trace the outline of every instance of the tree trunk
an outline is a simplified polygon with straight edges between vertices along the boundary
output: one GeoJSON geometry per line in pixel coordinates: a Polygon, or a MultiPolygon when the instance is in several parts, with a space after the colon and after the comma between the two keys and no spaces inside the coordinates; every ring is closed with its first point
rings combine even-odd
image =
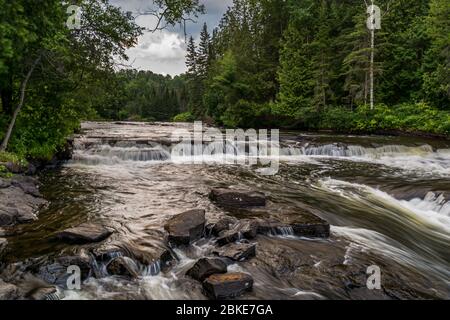
{"type": "Polygon", "coordinates": [[[20,99],[18,104],[15,110],[10,123],[4,139],[0,147],[0,151],[6,151],[9,141],[10,138],[18,115],[24,103],[25,98],[25,94],[26,88],[33,72],[40,61],[42,56],[40,54],[37,59],[33,62],[33,64],[27,74],[21,85],[20,92],[20,99]]]}

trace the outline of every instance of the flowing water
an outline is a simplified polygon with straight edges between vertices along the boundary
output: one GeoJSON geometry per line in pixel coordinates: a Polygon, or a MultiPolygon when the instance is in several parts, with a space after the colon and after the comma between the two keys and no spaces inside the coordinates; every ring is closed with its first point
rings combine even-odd
{"type": "MultiPolygon", "coordinates": [[[[117,245],[148,256],[165,243],[163,225],[172,215],[194,208],[205,208],[208,222],[213,222],[229,213],[211,203],[206,195],[214,187],[233,187],[262,191],[268,196],[269,204],[265,210],[257,210],[254,215],[260,217],[274,217],[281,220],[306,212],[315,214],[331,223],[331,237],[325,240],[297,238],[288,227],[268,236],[257,236],[257,258],[229,266],[229,270],[237,270],[250,273],[255,281],[254,291],[242,297],[253,299],[286,299],[431,298],[450,298],[450,142],[416,138],[344,136],[282,132],[279,173],[272,176],[262,175],[253,165],[217,164],[215,156],[204,163],[174,162],[170,155],[171,135],[175,129],[193,130],[190,124],[100,123],[83,123],[83,132],[75,140],[74,159],[59,168],[43,173],[41,190],[51,203],[34,223],[18,226],[9,241],[11,250],[7,258],[10,262],[27,261],[45,261],[51,257],[79,252],[83,247],[66,245],[52,239],[56,232],[86,221],[100,222],[116,231],[105,245],[117,245]],[[372,265],[380,266],[383,290],[366,290],[366,269],[372,265]]],[[[100,278],[91,277],[84,282],[81,291],[64,291],[66,299],[203,299],[201,285],[183,275],[197,259],[208,255],[214,244],[212,240],[202,239],[189,248],[174,250],[180,259],[170,272],[160,272],[158,263],[140,265],[142,277],[133,281],[106,275],[100,278]]]]}

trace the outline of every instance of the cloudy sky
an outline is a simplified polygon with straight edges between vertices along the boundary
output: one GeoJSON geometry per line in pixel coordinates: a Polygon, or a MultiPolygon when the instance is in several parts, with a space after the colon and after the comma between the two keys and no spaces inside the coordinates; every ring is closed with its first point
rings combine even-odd
{"type": "MultiPolygon", "coordinates": [[[[185,60],[186,50],[184,32],[180,26],[177,27],[153,32],[146,32],[140,37],[138,45],[127,52],[130,59],[129,62],[133,68],[141,70],[150,70],[156,73],[176,75],[186,72],[185,60]]],[[[210,31],[218,24],[223,14],[231,4],[233,0],[199,0],[206,6],[206,14],[199,16],[196,23],[189,22],[187,25],[187,34],[192,36],[198,41],[201,28],[204,22],[207,23],[210,31]]],[[[112,4],[119,6],[125,11],[130,11],[134,13],[141,12],[152,6],[152,0],[110,0],[112,4]]],[[[136,22],[140,25],[150,29],[155,27],[156,21],[154,17],[147,15],[142,15],[137,17],[136,22]]]]}

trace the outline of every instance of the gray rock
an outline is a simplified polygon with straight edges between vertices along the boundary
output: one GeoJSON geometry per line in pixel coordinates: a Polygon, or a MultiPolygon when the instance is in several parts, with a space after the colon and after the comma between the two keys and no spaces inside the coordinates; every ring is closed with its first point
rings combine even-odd
{"type": "Polygon", "coordinates": [[[19,291],[18,287],[12,284],[4,282],[4,281],[0,279],[0,300],[14,300],[18,298],[19,296],[19,291]]]}
{"type": "Polygon", "coordinates": [[[248,191],[242,190],[220,189],[214,189],[210,192],[209,197],[210,199],[220,206],[227,208],[240,208],[261,207],[266,205],[266,198],[264,194],[259,192],[248,191]]]}
{"type": "Polygon", "coordinates": [[[225,246],[221,248],[214,250],[213,249],[213,253],[221,257],[230,259],[236,261],[241,261],[252,258],[256,255],[256,244],[240,243],[233,243],[225,246]]]}
{"type": "Polygon", "coordinates": [[[17,220],[17,218],[19,214],[18,210],[16,208],[6,207],[0,207],[0,226],[10,226],[15,224],[17,220]]]}
{"type": "Polygon", "coordinates": [[[12,185],[17,187],[23,190],[25,193],[35,197],[42,197],[41,193],[40,193],[38,188],[36,179],[33,178],[28,176],[15,176],[12,180],[12,185]]]}
{"type": "Polygon", "coordinates": [[[188,245],[192,242],[199,239],[203,236],[204,232],[205,224],[205,210],[196,209],[181,213],[169,219],[163,228],[169,233],[168,239],[170,243],[177,245],[188,245]]]}
{"type": "Polygon", "coordinates": [[[11,180],[7,179],[0,178],[0,189],[9,188],[11,185],[11,180]]]}
{"type": "Polygon", "coordinates": [[[67,288],[67,281],[70,275],[68,272],[68,266],[76,266],[80,268],[81,274],[81,279],[83,280],[87,279],[90,273],[90,260],[88,256],[64,256],[56,259],[53,263],[45,265],[40,267],[37,276],[41,279],[48,283],[56,285],[63,288],[67,288]]]}
{"type": "Polygon", "coordinates": [[[227,264],[220,259],[215,258],[202,258],[197,261],[192,268],[188,270],[186,274],[196,280],[202,282],[211,275],[216,274],[227,273],[227,264]]]}
{"type": "Polygon", "coordinates": [[[118,257],[116,258],[115,258],[109,262],[106,268],[109,274],[119,276],[130,278],[138,278],[139,276],[139,269],[137,265],[131,258],[125,257],[118,257]]]}
{"type": "Polygon", "coordinates": [[[112,233],[111,231],[100,225],[91,223],[85,223],[76,227],[67,229],[57,234],[57,238],[61,240],[66,242],[80,244],[87,243],[100,242],[104,240],[109,237],[112,233]]]}
{"type": "Polygon", "coordinates": [[[203,288],[205,295],[212,299],[224,299],[235,298],[240,296],[246,292],[251,291],[253,287],[253,280],[251,276],[247,274],[241,273],[228,273],[224,274],[216,274],[212,275],[206,279],[203,283],[203,288]]]}

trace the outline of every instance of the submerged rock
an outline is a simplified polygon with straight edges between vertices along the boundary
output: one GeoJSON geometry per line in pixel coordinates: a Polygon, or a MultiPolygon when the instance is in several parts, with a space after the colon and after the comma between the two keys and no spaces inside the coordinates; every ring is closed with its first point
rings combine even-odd
{"type": "Polygon", "coordinates": [[[208,277],[214,274],[219,274],[227,272],[227,264],[220,259],[214,258],[202,258],[196,262],[192,268],[188,270],[186,274],[196,280],[202,282],[208,277]]]}
{"type": "Polygon", "coordinates": [[[210,192],[209,197],[212,201],[216,202],[219,206],[233,208],[240,208],[261,207],[266,205],[266,198],[264,194],[259,192],[248,191],[242,190],[220,189],[214,189],[210,192]]]}
{"type": "Polygon", "coordinates": [[[177,245],[188,245],[192,242],[199,239],[203,236],[206,222],[205,217],[205,211],[200,209],[196,209],[181,213],[169,219],[163,228],[169,233],[168,239],[170,243],[177,245]]]}
{"type": "Polygon", "coordinates": [[[234,298],[239,296],[243,294],[248,291],[251,291],[253,287],[253,280],[251,276],[247,274],[241,273],[228,273],[224,274],[216,274],[212,275],[206,279],[203,283],[203,288],[204,292],[209,298],[214,299],[221,299],[234,298]]]}
{"type": "Polygon", "coordinates": [[[135,278],[139,277],[139,269],[137,265],[131,258],[125,257],[119,257],[115,258],[109,262],[106,268],[109,274],[131,278],[135,278]]]}
{"type": "Polygon", "coordinates": [[[227,258],[236,261],[241,261],[252,258],[256,255],[256,244],[242,243],[233,243],[225,246],[221,248],[214,250],[213,253],[221,257],[227,258]]]}
{"type": "Polygon", "coordinates": [[[81,244],[86,243],[100,242],[104,240],[109,237],[112,233],[111,231],[100,225],[95,224],[91,223],[85,223],[76,227],[67,229],[57,234],[57,238],[65,242],[81,244]]]}

